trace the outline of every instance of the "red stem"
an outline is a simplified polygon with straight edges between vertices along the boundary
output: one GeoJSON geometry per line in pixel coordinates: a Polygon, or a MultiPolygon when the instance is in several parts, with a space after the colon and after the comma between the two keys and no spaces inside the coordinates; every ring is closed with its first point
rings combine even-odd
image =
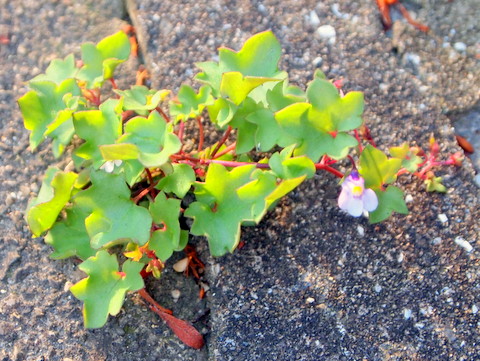
{"type": "Polygon", "coordinates": [[[171,120],[167,114],[158,106],[157,108],[156,106],[156,110],[160,113],[167,123],[171,122],[171,120]]]}
{"type": "Polygon", "coordinates": [[[109,79],[112,85],[113,89],[118,89],[117,85],[114,79],[115,78],[111,78],[109,79]]]}
{"type": "Polygon", "coordinates": [[[222,145],[225,143],[229,136],[232,130],[232,127],[229,125],[222,138],[217,145],[214,150],[211,154],[211,158],[214,158],[216,154],[222,145]]]}
{"type": "Polygon", "coordinates": [[[217,159],[222,156],[228,153],[233,150],[235,150],[236,146],[236,142],[234,142],[234,143],[230,145],[221,151],[216,154],[214,158],[215,159],[217,159]]]}
{"type": "Polygon", "coordinates": [[[359,151],[359,153],[362,153],[363,149],[361,142],[360,136],[359,136],[357,128],[356,130],[355,128],[354,133],[355,137],[358,143],[359,151]]]}

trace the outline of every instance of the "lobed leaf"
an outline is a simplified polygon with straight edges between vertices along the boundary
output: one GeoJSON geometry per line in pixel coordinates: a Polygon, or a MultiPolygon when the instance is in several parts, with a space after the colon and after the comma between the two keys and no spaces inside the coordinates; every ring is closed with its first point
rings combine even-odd
{"type": "Polygon", "coordinates": [[[31,201],[27,208],[27,222],[34,236],[38,237],[44,232],[52,227],[61,211],[68,202],[78,174],[71,172],[66,173],[61,171],[57,168],[52,167],[47,170],[46,175],[39,192],[38,196],[31,201]]]}
{"type": "Polygon", "coordinates": [[[389,184],[396,180],[396,175],[401,166],[402,161],[398,158],[388,159],[384,153],[378,149],[370,145],[364,148],[359,160],[359,172],[365,180],[365,187],[370,188],[374,190],[378,190],[382,189],[384,184],[389,184]]]}
{"type": "Polygon", "coordinates": [[[110,255],[106,250],[100,250],[96,255],[89,258],[79,265],[79,269],[86,273],[88,277],[80,281],[70,288],[70,290],[76,298],[84,302],[83,310],[84,322],[86,328],[98,328],[103,326],[106,322],[109,314],[114,315],[118,314],[124,301],[125,295],[127,291],[136,291],[144,287],[144,283],[142,278],[140,272],[144,265],[140,263],[128,260],[123,263],[122,270],[120,273],[117,259],[115,255],[110,255]]]}
{"type": "Polygon", "coordinates": [[[211,88],[208,86],[202,86],[196,94],[194,89],[187,85],[182,85],[176,98],[176,99],[170,102],[170,114],[175,117],[175,121],[185,120],[196,117],[201,115],[205,107],[205,106],[213,104],[214,100],[211,94],[211,88]]]}
{"type": "Polygon", "coordinates": [[[393,186],[390,186],[384,191],[376,189],[375,192],[378,198],[378,205],[375,211],[369,213],[369,219],[370,223],[377,223],[389,218],[393,211],[403,214],[408,214],[408,209],[405,203],[403,195],[403,191],[397,187],[393,186]]]}

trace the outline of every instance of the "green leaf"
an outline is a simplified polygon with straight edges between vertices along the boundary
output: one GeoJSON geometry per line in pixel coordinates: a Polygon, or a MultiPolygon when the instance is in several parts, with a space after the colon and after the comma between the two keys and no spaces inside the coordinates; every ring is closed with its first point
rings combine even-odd
{"type": "Polygon", "coordinates": [[[179,198],[183,198],[190,189],[196,178],[195,173],[191,167],[186,164],[173,164],[173,173],[168,175],[160,180],[156,187],[158,189],[162,190],[166,193],[173,193],[179,197],[179,198]]]}
{"type": "Polygon", "coordinates": [[[369,213],[369,219],[370,223],[377,223],[382,221],[386,219],[391,215],[393,211],[403,214],[408,214],[408,209],[405,203],[402,190],[394,186],[389,186],[385,191],[375,190],[376,196],[377,194],[379,204],[376,210],[369,213]]]}
{"type": "MultiPolygon", "coordinates": [[[[211,62],[198,63],[197,66],[204,71],[196,75],[196,79],[211,86],[214,96],[219,97],[221,93],[232,96],[234,102],[239,100],[255,80],[246,80],[247,84],[243,84],[240,80],[241,88],[237,96],[234,89],[230,87],[224,79],[225,73],[234,72],[239,72],[245,77],[273,78],[278,79],[285,78],[285,73],[278,71],[278,64],[281,54],[281,46],[274,34],[270,30],[256,34],[247,40],[240,51],[236,52],[230,49],[223,47],[219,48],[219,63],[211,62]],[[221,90],[223,84],[223,92],[221,90]]],[[[239,75],[234,75],[234,80],[238,83],[239,79],[239,75]]],[[[232,75],[227,75],[228,79],[232,75]]]]}
{"type": "Polygon", "coordinates": [[[237,194],[237,189],[251,181],[250,176],[256,166],[243,166],[237,167],[229,172],[223,165],[213,163],[209,166],[205,181],[204,183],[197,182],[195,185],[195,193],[197,201],[192,203],[185,212],[185,216],[195,219],[191,228],[191,233],[195,235],[203,235],[207,237],[209,243],[210,251],[213,256],[220,256],[228,252],[232,252],[238,244],[240,237],[240,226],[242,221],[252,219],[251,202],[242,202],[237,194]]]}
{"type": "Polygon", "coordinates": [[[348,131],[358,128],[363,122],[361,117],[364,107],[363,93],[359,92],[349,92],[343,97],[340,96],[336,87],[328,81],[316,77],[309,85],[307,91],[307,96],[312,106],[313,115],[320,120],[318,123],[321,129],[327,132],[338,131],[348,131]]]}
{"type": "Polygon", "coordinates": [[[228,72],[223,74],[221,83],[220,87],[220,91],[222,95],[230,98],[235,105],[239,105],[240,103],[244,101],[247,96],[252,90],[265,83],[274,81],[277,82],[281,80],[281,79],[272,78],[268,77],[259,77],[245,76],[240,72],[228,72]]]}
{"type": "Polygon", "coordinates": [[[45,243],[49,244],[54,248],[54,252],[50,256],[55,259],[61,259],[73,256],[76,256],[84,260],[95,255],[96,251],[90,245],[90,239],[85,226],[85,219],[89,215],[77,207],[66,209],[66,218],[60,222],[55,223],[51,230],[47,234],[45,238],[45,243]]]}
{"type": "Polygon", "coordinates": [[[278,83],[270,90],[266,94],[266,102],[268,103],[268,107],[274,112],[276,112],[292,104],[306,101],[306,96],[300,88],[288,84],[288,80],[278,83]]]}
{"type": "Polygon", "coordinates": [[[62,172],[57,168],[52,168],[48,169],[40,190],[38,196],[31,201],[27,208],[27,221],[34,236],[38,237],[44,232],[52,227],[61,211],[69,200],[77,175],[72,172],[66,173],[62,172]]]}
{"type": "Polygon", "coordinates": [[[152,216],[154,223],[162,226],[162,229],[154,231],[149,242],[149,249],[154,250],[157,257],[161,259],[163,263],[179,248],[181,231],[179,222],[180,208],[181,201],[179,199],[167,198],[164,192],[160,192],[156,197],[154,202],[150,203],[149,210],[152,216]]]}
{"type": "Polygon", "coordinates": [[[19,105],[24,119],[24,125],[26,129],[31,131],[30,138],[30,145],[33,151],[42,143],[44,139],[48,136],[54,140],[53,148],[56,158],[62,154],[65,147],[70,141],[74,131],[71,117],[76,108],[71,109],[66,104],[64,99],[66,95],[80,95],[80,91],[74,79],[67,79],[58,85],[49,81],[39,81],[31,82],[30,87],[34,89],[28,92],[18,100],[19,105]]]}
{"type": "Polygon", "coordinates": [[[120,31],[115,34],[105,38],[99,42],[96,46],[91,43],[84,43],[81,49],[83,65],[77,74],[77,78],[86,82],[88,88],[97,88],[102,86],[104,80],[112,78],[116,67],[123,62],[128,59],[130,52],[130,43],[128,37],[125,33],[120,31]]]}
{"type": "Polygon", "coordinates": [[[276,119],[286,137],[280,142],[279,146],[288,146],[293,143],[297,143],[297,148],[294,153],[296,155],[306,155],[315,162],[319,160],[321,156],[326,154],[335,159],[339,159],[343,158],[347,155],[350,148],[357,145],[356,139],[350,135],[342,132],[336,134],[331,134],[325,131],[325,126],[316,112],[312,110],[312,105],[305,103],[295,103],[281,110],[274,115],[276,119]]]}
{"type": "Polygon", "coordinates": [[[279,178],[286,179],[290,179],[305,176],[308,178],[312,178],[316,171],[315,166],[311,159],[305,156],[292,157],[295,145],[284,148],[280,153],[277,152],[273,154],[269,160],[269,165],[272,170],[279,178]]]}
{"type": "Polygon", "coordinates": [[[139,274],[144,265],[140,263],[128,260],[123,263],[122,272],[119,272],[119,266],[115,255],[111,255],[107,252],[102,250],[79,265],[79,269],[86,273],[88,277],[75,284],[70,289],[74,296],[84,302],[83,312],[85,328],[98,328],[103,326],[106,322],[109,314],[114,315],[118,314],[123,304],[126,292],[129,291],[136,291],[144,287],[143,279],[139,274]]]}
{"type": "MultiPolygon", "coordinates": [[[[152,111],[148,117],[136,117],[131,119],[125,124],[124,129],[125,134],[118,139],[117,143],[122,144],[133,144],[138,150],[138,160],[143,166],[148,168],[161,166],[169,160],[170,155],[177,153],[181,147],[181,143],[177,136],[173,133],[173,124],[167,124],[157,111],[152,111]]],[[[133,156],[133,151],[130,151],[129,156],[133,156]]]]}
{"type": "Polygon", "coordinates": [[[170,102],[170,114],[175,117],[175,121],[185,120],[189,118],[195,118],[201,115],[206,105],[213,105],[214,100],[211,94],[211,88],[208,86],[202,86],[199,90],[198,95],[193,88],[187,85],[182,85],[176,99],[170,102]]]}
{"type": "Polygon", "coordinates": [[[447,188],[441,183],[442,181],[442,177],[435,177],[433,174],[432,176],[424,181],[426,186],[426,190],[429,192],[438,192],[443,193],[447,192],[447,188]]]}
{"type": "Polygon", "coordinates": [[[76,74],[78,70],[75,65],[74,55],[70,54],[63,60],[59,59],[55,59],[51,61],[44,74],[40,74],[31,80],[35,82],[38,81],[50,81],[59,84],[68,79],[75,78],[76,74]]]}
{"type": "Polygon", "coordinates": [[[216,124],[221,128],[225,127],[233,118],[237,110],[237,106],[230,101],[223,98],[217,98],[213,104],[207,107],[210,119],[212,123],[216,124]]]}
{"type": "Polygon", "coordinates": [[[91,240],[90,242],[92,247],[97,249],[107,245],[111,242],[119,242],[124,243],[129,240],[141,245],[145,244],[149,239],[152,220],[150,214],[145,208],[135,205],[130,198],[130,190],[126,184],[123,175],[109,174],[102,171],[95,171],[91,173],[92,185],[87,189],[76,194],[73,203],[89,214],[85,221],[86,228],[91,240]]]}
{"type": "Polygon", "coordinates": [[[359,172],[365,180],[365,187],[370,188],[374,190],[378,190],[382,189],[384,184],[389,184],[396,180],[396,175],[401,166],[402,160],[397,158],[389,159],[384,153],[378,149],[370,145],[368,145],[363,151],[360,157],[359,164],[359,172]]]}
{"type": "Polygon", "coordinates": [[[402,146],[398,147],[391,147],[389,150],[392,157],[401,159],[401,166],[407,170],[412,173],[418,170],[418,165],[422,163],[422,158],[417,156],[410,148],[406,141],[402,146]]]}
{"type": "Polygon", "coordinates": [[[118,106],[121,105],[118,100],[109,99],[100,106],[100,110],[91,110],[78,112],[74,114],[74,124],[77,135],[86,141],[74,151],[74,155],[83,159],[93,161],[93,167],[98,169],[104,162],[99,146],[107,144],[114,144],[121,133],[122,127],[122,123],[120,115],[118,111],[118,106]]]}
{"type": "Polygon", "coordinates": [[[123,103],[123,110],[132,110],[139,114],[143,115],[147,115],[149,111],[155,109],[159,104],[162,101],[170,94],[170,91],[164,89],[156,91],[143,86],[136,85],[131,87],[131,89],[123,91],[118,89],[114,91],[124,98],[123,103]]]}

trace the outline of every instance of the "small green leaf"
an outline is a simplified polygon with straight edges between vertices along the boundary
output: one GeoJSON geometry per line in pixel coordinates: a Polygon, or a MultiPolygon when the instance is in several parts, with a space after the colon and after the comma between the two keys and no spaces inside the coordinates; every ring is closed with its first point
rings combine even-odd
{"type": "Polygon", "coordinates": [[[78,112],[74,114],[74,124],[77,135],[86,141],[74,151],[74,155],[83,159],[93,161],[93,167],[98,169],[104,162],[99,146],[107,144],[114,144],[121,132],[122,126],[121,118],[116,109],[119,104],[118,100],[109,99],[100,106],[100,110],[90,110],[78,112]]]}
{"type": "Polygon", "coordinates": [[[91,173],[92,185],[87,189],[76,194],[73,203],[89,214],[85,221],[86,228],[91,240],[91,246],[97,249],[106,245],[111,242],[119,241],[123,243],[130,240],[140,245],[145,244],[149,239],[152,220],[150,214],[145,208],[135,205],[130,198],[130,190],[126,184],[124,175],[109,174],[102,171],[95,171],[91,173]]]}
{"type": "Polygon", "coordinates": [[[51,61],[45,72],[45,74],[41,74],[32,79],[32,81],[50,81],[59,84],[68,79],[75,78],[76,74],[78,70],[75,65],[74,55],[70,54],[63,60],[59,59],[55,59],[51,61]]]}
{"type": "Polygon", "coordinates": [[[305,156],[293,157],[292,156],[295,146],[293,145],[283,149],[280,153],[277,152],[272,155],[269,161],[269,165],[272,170],[279,178],[286,179],[299,178],[297,177],[305,176],[308,178],[312,178],[316,171],[315,166],[312,160],[305,156]]]}
{"type": "Polygon", "coordinates": [[[143,86],[136,85],[131,87],[131,89],[123,91],[118,89],[114,91],[120,95],[124,98],[123,105],[123,110],[132,110],[139,114],[143,115],[147,115],[149,111],[155,109],[159,104],[162,101],[170,94],[170,91],[164,89],[156,91],[143,86]]]}
{"type": "Polygon", "coordinates": [[[217,98],[213,104],[207,107],[208,112],[212,123],[217,124],[221,128],[225,127],[233,118],[237,110],[237,106],[230,101],[223,98],[217,98]]]}
{"type": "Polygon", "coordinates": [[[127,143],[120,144],[115,144],[103,145],[99,147],[101,153],[103,158],[108,161],[121,160],[137,159],[140,153],[136,145],[127,143]]]}
{"type": "Polygon", "coordinates": [[[401,166],[402,160],[397,158],[389,159],[384,153],[378,149],[370,145],[368,145],[363,151],[360,157],[359,164],[359,172],[365,180],[365,187],[375,190],[383,189],[382,188],[384,184],[389,184],[396,180],[396,175],[401,166]]]}
{"type": "Polygon", "coordinates": [[[220,87],[220,91],[222,95],[230,98],[234,104],[238,105],[245,100],[245,99],[250,92],[257,87],[267,82],[277,82],[282,79],[271,78],[267,77],[259,77],[245,76],[240,72],[228,72],[223,74],[221,83],[220,87]]]}
{"type": "Polygon", "coordinates": [[[214,96],[217,97],[222,93],[231,97],[233,102],[239,104],[241,98],[248,93],[247,89],[251,87],[255,80],[246,80],[246,83],[240,80],[239,75],[233,75],[234,83],[242,85],[238,92],[228,84],[228,80],[232,75],[228,75],[226,80],[224,77],[225,73],[234,72],[238,72],[245,77],[272,78],[281,80],[286,77],[286,73],[278,71],[278,64],[281,54],[281,46],[274,34],[270,30],[256,34],[247,40],[240,51],[236,52],[230,49],[223,47],[219,48],[219,63],[211,62],[198,63],[197,66],[204,71],[196,75],[196,79],[211,86],[214,96]]]}
{"type": "Polygon", "coordinates": [[[66,218],[60,222],[55,223],[51,230],[47,234],[45,238],[45,243],[49,244],[54,248],[54,252],[50,256],[55,259],[61,259],[73,256],[76,256],[84,260],[95,255],[96,251],[90,245],[90,239],[85,226],[85,219],[89,213],[85,213],[77,207],[66,209],[66,218]]]}
{"type": "Polygon", "coordinates": [[[214,100],[211,94],[211,88],[208,86],[202,86],[199,90],[198,95],[194,90],[194,89],[187,85],[182,85],[176,99],[170,102],[170,114],[175,117],[175,121],[185,120],[191,118],[195,118],[201,115],[206,105],[213,105],[214,100]]]}
{"type": "Polygon", "coordinates": [[[173,164],[173,173],[168,175],[160,180],[156,187],[158,189],[162,190],[166,193],[173,193],[179,197],[179,198],[183,198],[190,189],[196,178],[195,173],[189,165],[185,164],[173,164]]]}
{"type": "Polygon", "coordinates": [[[409,144],[405,142],[402,146],[398,147],[391,147],[389,150],[392,157],[401,159],[402,161],[401,166],[407,170],[412,173],[418,170],[418,165],[422,163],[422,158],[418,157],[414,152],[410,150],[409,144]]]}
{"type": "Polygon", "coordinates": [[[80,95],[80,91],[74,79],[67,79],[58,85],[49,81],[39,81],[31,82],[30,86],[33,90],[28,92],[18,100],[19,105],[24,119],[24,125],[26,129],[31,131],[30,138],[30,145],[33,151],[42,143],[47,136],[54,139],[54,152],[56,157],[60,156],[63,152],[65,146],[69,143],[74,132],[72,120],[71,116],[76,109],[68,108],[64,99],[67,94],[76,96],[80,95]]]}
{"type": "Polygon", "coordinates": [[[154,223],[162,226],[162,229],[154,231],[149,242],[149,249],[154,250],[157,257],[161,259],[164,263],[180,245],[180,237],[181,233],[179,221],[180,209],[180,199],[168,198],[162,191],[156,197],[154,202],[150,203],[149,210],[152,216],[154,223]]]}
{"type": "Polygon", "coordinates": [[[139,274],[144,265],[140,263],[128,260],[123,263],[122,272],[119,272],[119,267],[117,259],[115,255],[111,255],[106,251],[102,250],[79,265],[79,269],[86,273],[88,277],[80,281],[70,288],[74,296],[80,300],[84,301],[83,313],[85,328],[98,328],[103,326],[106,322],[109,314],[114,315],[118,314],[123,304],[126,292],[129,291],[136,291],[144,287],[143,279],[139,274]]]}
{"type": "MultiPolygon", "coordinates": [[[[177,136],[173,133],[173,124],[167,124],[157,111],[153,111],[147,118],[141,116],[130,119],[125,125],[125,134],[118,139],[117,143],[122,144],[133,144],[138,150],[138,160],[143,166],[148,168],[161,166],[169,160],[170,155],[177,153],[181,147],[181,143],[177,136]]],[[[129,155],[134,154],[131,151],[129,155]]]]}
{"type": "Polygon", "coordinates": [[[77,175],[72,172],[66,173],[62,172],[57,168],[49,168],[47,172],[41,188],[37,197],[30,202],[27,208],[27,221],[34,236],[38,237],[44,232],[52,227],[61,211],[70,199],[71,194],[77,175]]]}
{"type": "Polygon", "coordinates": [[[91,43],[84,43],[81,48],[83,65],[77,74],[77,78],[86,82],[88,88],[98,88],[103,84],[104,80],[112,78],[115,68],[124,61],[128,59],[130,52],[130,43],[126,34],[120,31],[115,34],[105,38],[99,42],[96,46],[91,43]]]}
{"type": "Polygon", "coordinates": [[[408,209],[405,203],[402,190],[394,186],[389,186],[385,191],[375,190],[376,196],[377,194],[379,204],[376,210],[369,213],[369,219],[370,223],[377,223],[382,221],[386,219],[391,215],[393,211],[403,214],[408,214],[408,209]]]}
{"type": "Polygon", "coordinates": [[[436,177],[433,175],[429,178],[425,180],[426,190],[429,192],[436,192],[443,193],[447,192],[447,188],[441,183],[442,181],[442,177],[436,177]]]}

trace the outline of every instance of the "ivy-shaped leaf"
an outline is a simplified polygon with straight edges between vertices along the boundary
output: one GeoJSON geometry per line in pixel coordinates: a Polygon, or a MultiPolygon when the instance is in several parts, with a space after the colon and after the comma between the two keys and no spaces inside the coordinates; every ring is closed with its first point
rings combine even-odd
{"type": "Polygon", "coordinates": [[[269,160],[269,165],[272,170],[279,178],[286,179],[299,178],[297,177],[305,176],[308,178],[312,178],[316,171],[315,166],[312,160],[305,156],[292,157],[295,145],[284,148],[280,153],[277,152],[273,154],[269,160]]]}
{"type": "Polygon", "coordinates": [[[396,175],[401,166],[401,159],[397,158],[388,159],[384,153],[378,149],[370,145],[364,148],[359,160],[359,172],[365,180],[365,187],[370,188],[374,190],[378,190],[382,189],[384,184],[389,184],[396,180],[396,175]]]}
{"type": "Polygon", "coordinates": [[[282,129],[284,136],[279,145],[286,146],[296,143],[297,147],[294,152],[294,155],[305,155],[317,162],[321,156],[326,154],[335,159],[339,159],[343,158],[347,155],[350,148],[356,146],[357,142],[355,138],[348,134],[341,132],[334,134],[327,132],[321,118],[317,117],[318,113],[312,110],[312,105],[307,103],[295,103],[281,110],[275,114],[275,118],[282,129]]]}
{"type": "Polygon", "coordinates": [[[391,147],[389,150],[392,157],[401,159],[402,161],[401,166],[406,169],[412,173],[418,170],[418,164],[422,163],[422,158],[417,156],[415,152],[410,149],[409,145],[405,142],[402,146],[396,147],[391,147]]]}
{"type": "Polygon", "coordinates": [[[196,79],[211,86],[214,96],[219,97],[222,95],[230,98],[234,104],[238,105],[243,101],[251,90],[260,85],[266,82],[273,81],[279,81],[286,77],[286,73],[278,71],[278,64],[281,54],[281,47],[279,42],[271,31],[266,31],[253,36],[246,41],[240,51],[236,52],[230,49],[223,47],[219,49],[219,63],[211,62],[198,63],[197,66],[204,71],[196,75],[196,79]]]}
{"type": "Polygon", "coordinates": [[[104,81],[113,77],[113,74],[117,66],[127,60],[130,54],[130,43],[128,37],[124,32],[120,31],[115,34],[105,38],[99,42],[96,46],[92,43],[85,43],[82,45],[81,52],[83,64],[78,73],[77,78],[86,82],[88,88],[96,88],[101,87],[104,81]]]}
{"type": "Polygon", "coordinates": [[[164,192],[160,192],[156,197],[154,202],[150,203],[149,210],[152,216],[154,223],[161,226],[161,229],[154,231],[149,242],[149,249],[154,250],[157,257],[161,259],[164,263],[172,255],[174,251],[179,251],[181,230],[179,222],[180,208],[181,201],[179,199],[167,198],[164,192]]]}
{"type": "Polygon", "coordinates": [[[49,244],[54,248],[54,252],[50,256],[55,259],[61,259],[73,256],[76,256],[84,260],[96,254],[96,250],[90,246],[90,237],[86,229],[85,220],[88,215],[89,214],[76,207],[66,209],[66,218],[60,222],[56,222],[45,237],[45,243],[49,244]]]}
{"type": "Polygon", "coordinates": [[[31,80],[35,82],[38,81],[49,81],[53,82],[57,84],[61,84],[64,80],[69,79],[75,78],[78,68],[76,68],[75,63],[74,55],[70,54],[63,60],[59,59],[55,59],[51,61],[44,74],[40,74],[31,80]]]}
{"type": "MultiPolygon", "coordinates": [[[[74,133],[72,119],[72,115],[76,108],[69,108],[66,103],[67,99],[72,96],[80,96],[80,90],[74,79],[66,79],[58,85],[50,81],[37,81],[29,83],[32,90],[28,92],[18,100],[19,105],[24,119],[24,124],[25,128],[31,131],[30,138],[30,145],[33,151],[42,143],[47,136],[53,139],[53,146],[54,156],[59,157],[63,152],[65,147],[70,141],[74,133]]],[[[68,105],[79,105],[74,103],[68,105]]]]}
{"type": "Polygon", "coordinates": [[[27,208],[27,221],[34,236],[38,237],[44,232],[52,227],[61,211],[67,203],[69,201],[77,175],[72,172],[66,173],[61,171],[57,168],[51,168],[48,169],[40,190],[38,196],[31,201],[27,208]]]}
{"type": "Polygon", "coordinates": [[[97,249],[106,245],[111,242],[119,241],[122,242],[130,240],[140,245],[145,244],[149,238],[152,219],[148,210],[142,207],[135,205],[130,198],[130,190],[126,184],[125,179],[123,175],[110,174],[102,171],[96,171],[91,173],[91,177],[92,185],[87,189],[76,194],[74,198],[74,204],[89,214],[85,221],[86,229],[90,237],[90,243],[93,248],[97,249]]]}
{"type": "Polygon", "coordinates": [[[209,167],[204,184],[198,181],[195,185],[195,193],[197,201],[192,203],[185,212],[185,216],[195,219],[191,228],[191,233],[195,235],[205,235],[208,240],[211,254],[214,256],[220,256],[228,252],[232,252],[238,244],[240,237],[240,229],[241,221],[252,219],[251,202],[242,202],[238,196],[236,190],[251,181],[250,175],[256,166],[245,166],[237,167],[229,172],[223,165],[213,163],[209,167]]]}
{"type": "Polygon", "coordinates": [[[208,86],[202,86],[199,90],[197,94],[193,88],[187,85],[182,85],[176,98],[170,102],[170,114],[175,117],[175,121],[186,120],[190,118],[195,118],[201,115],[206,105],[213,105],[214,100],[211,94],[211,88],[208,86]]]}
{"type": "Polygon", "coordinates": [[[170,174],[161,179],[155,188],[162,190],[166,193],[174,193],[178,198],[183,198],[190,189],[196,178],[195,173],[189,165],[185,164],[173,164],[173,173],[170,174]]]}
{"type": "Polygon", "coordinates": [[[173,124],[167,124],[157,111],[153,111],[147,118],[141,116],[130,119],[124,126],[124,135],[119,138],[116,144],[101,146],[100,150],[105,160],[132,159],[137,159],[146,168],[163,166],[169,159],[170,155],[177,153],[181,147],[181,143],[177,136],[173,133],[173,124]]]}
{"type": "Polygon", "coordinates": [[[389,218],[393,211],[403,214],[408,214],[408,209],[405,203],[402,190],[394,186],[390,186],[384,191],[376,189],[375,192],[378,198],[378,206],[376,210],[369,213],[369,221],[372,223],[377,223],[389,218]]]}
{"type": "Polygon", "coordinates": [[[74,114],[74,124],[77,135],[86,141],[74,151],[74,155],[85,160],[91,160],[93,163],[93,167],[98,169],[104,162],[99,146],[107,144],[114,144],[121,133],[122,127],[121,114],[121,101],[110,99],[101,104],[99,110],[90,110],[78,112],[74,114]]]}
{"type": "Polygon", "coordinates": [[[123,97],[123,110],[132,110],[139,114],[143,115],[147,115],[149,111],[155,109],[159,104],[162,101],[170,94],[170,91],[164,89],[156,91],[152,89],[149,89],[144,86],[136,85],[131,87],[131,89],[122,91],[123,90],[115,90],[116,93],[123,97]]]}
{"type": "Polygon", "coordinates": [[[89,258],[79,265],[79,269],[86,273],[88,277],[80,281],[70,288],[70,290],[76,298],[84,302],[83,312],[84,320],[84,324],[86,328],[98,328],[103,326],[106,322],[109,314],[114,315],[118,314],[123,304],[126,292],[129,291],[136,291],[144,287],[144,283],[142,278],[140,272],[144,265],[140,263],[128,260],[123,263],[122,270],[120,273],[117,259],[115,255],[110,255],[107,251],[101,250],[94,256],[89,258]]]}

